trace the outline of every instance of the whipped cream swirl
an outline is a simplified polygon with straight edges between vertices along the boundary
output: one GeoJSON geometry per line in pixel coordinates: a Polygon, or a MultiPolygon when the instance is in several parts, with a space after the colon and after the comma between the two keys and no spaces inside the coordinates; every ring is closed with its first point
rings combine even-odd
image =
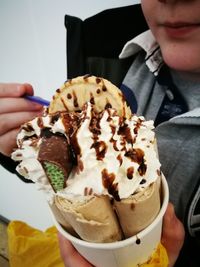
{"type": "MultiPolygon", "coordinates": [[[[81,196],[97,194],[98,195],[109,195],[117,200],[124,199],[148,186],[158,178],[160,171],[160,163],[157,156],[156,145],[153,121],[147,121],[141,116],[132,115],[130,119],[126,119],[118,116],[116,110],[108,108],[98,114],[91,103],[87,103],[81,112],[76,115],[78,119],[77,123],[67,123],[63,115],[56,118],[47,114],[42,117],[34,119],[23,126],[18,136],[17,140],[19,148],[12,154],[12,158],[17,161],[21,161],[17,168],[18,172],[37,183],[40,189],[44,190],[48,194],[54,194],[51,186],[40,163],[37,159],[40,146],[42,139],[42,130],[47,129],[53,133],[60,133],[66,136],[69,140],[73,152],[76,156],[76,164],[73,168],[69,176],[65,188],[58,194],[66,194],[69,196],[81,196]]],[[[73,121],[73,116],[68,116],[68,121],[70,117],[73,121]]]]}

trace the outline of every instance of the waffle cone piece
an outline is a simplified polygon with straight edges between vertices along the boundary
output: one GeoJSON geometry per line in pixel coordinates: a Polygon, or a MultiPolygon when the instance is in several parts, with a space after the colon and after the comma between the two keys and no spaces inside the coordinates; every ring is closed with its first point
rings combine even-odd
{"type": "Polygon", "coordinates": [[[60,210],[64,218],[66,218],[70,225],[73,225],[74,230],[77,232],[82,239],[91,242],[104,243],[117,241],[122,239],[122,233],[120,228],[115,214],[110,203],[110,200],[108,196],[99,196],[85,197],[80,201],[70,201],[69,199],[59,196],[55,196],[55,202],[57,206],[60,210]]]}
{"type": "Polygon", "coordinates": [[[69,223],[69,222],[64,214],[62,214],[62,213],[55,203],[56,202],[50,203],[49,202],[49,206],[54,216],[59,224],[60,224],[65,228],[67,232],[74,236],[75,236],[79,237],[78,236],[74,229],[69,223]]]}
{"type": "Polygon", "coordinates": [[[155,183],[153,183],[142,191],[135,194],[126,199],[122,199],[121,201],[114,201],[114,205],[116,209],[117,213],[125,238],[131,237],[141,231],[145,228],[154,220],[158,213],[160,209],[160,177],[155,183]]]}

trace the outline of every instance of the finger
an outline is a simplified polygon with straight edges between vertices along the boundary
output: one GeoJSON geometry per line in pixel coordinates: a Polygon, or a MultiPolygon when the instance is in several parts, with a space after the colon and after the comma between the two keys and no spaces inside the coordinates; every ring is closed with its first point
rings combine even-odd
{"type": "Polygon", "coordinates": [[[173,205],[169,203],[166,213],[163,219],[163,224],[162,239],[161,241],[168,253],[169,257],[170,266],[173,266],[178,256],[183,244],[184,240],[184,234],[185,236],[184,228],[182,224],[176,216],[175,213],[173,205]]]}
{"type": "Polygon", "coordinates": [[[18,128],[23,124],[26,122],[31,120],[38,115],[39,115],[42,113],[37,111],[35,112],[31,111],[29,112],[18,112],[14,113],[2,114],[0,116],[0,136],[5,134],[11,130],[14,129],[18,128]]]}
{"type": "Polygon", "coordinates": [[[84,267],[94,267],[89,262],[82,257],[68,240],[59,233],[58,232],[58,237],[60,248],[61,256],[63,260],[66,267],[75,267],[79,266],[84,267]]]}
{"type": "Polygon", "coordinates": [[[29,111],[40,110],[44,107],[43,106],[38,104],[19,97],[20,98],[0,98],[0,114],[5,113],[17,112],[22,111],[29,111]]]}
{"type": "Polygon", "coordinates": [[[0,97],[17,97],[22,96],[26,94],[31,95],[33,95],[33,88],[30,84],[24,83],[25,84],[15,83],[0,83],[0,97]]]}
{"type": "Polygon", "coordinates": [[[10,156],[14,149],[17,145],[16,144],[16,137],[19,131],[19,129],[14,129],[10,131],[6,134],[0,137],[0,152],[6,156],[10,156]]]}

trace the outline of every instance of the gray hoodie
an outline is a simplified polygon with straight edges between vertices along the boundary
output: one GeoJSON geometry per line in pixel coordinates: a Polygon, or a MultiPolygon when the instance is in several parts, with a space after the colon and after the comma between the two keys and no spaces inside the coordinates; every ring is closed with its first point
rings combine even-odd
{"type": "MultiPolygon", "coordinates": [[[[177,216],[184,222],[188,236],[192,236],[192,246],[199,242],[200,226],[200,158],[199,154],[200,148],[200,104],[194,109],[174,117],[158,125],[155,130],[158,144],[159,155],[162,166],[161,168],[168,181],[170,193],[170,201],[174,204],[177,216]]],[[[146,119],[151,119],[155,120],[159,109],[166,94],[169,94],[170,88],[160,85],[155,77],[159,74],[159,70],[163,63],[159,48],[149,30],[148,31],[132,40],[126,45],[120,56],[122,58],[136,54],[135,59],[128,72],[123,82],[126,87],[130,88],[134,95],[135,102],[137,106],[136,114],[145,116],[146,119]]],[[[199,255],[193,256],[190,253],[182,266],[200,266],[199,255]],[[194,262],[190,262],[191,258],[194,262]]],[[[198,245],[195,249],[199,251],[200,246],[198,245]]],[[[190,93],[189,87],[187,92],[190,93]]]]}

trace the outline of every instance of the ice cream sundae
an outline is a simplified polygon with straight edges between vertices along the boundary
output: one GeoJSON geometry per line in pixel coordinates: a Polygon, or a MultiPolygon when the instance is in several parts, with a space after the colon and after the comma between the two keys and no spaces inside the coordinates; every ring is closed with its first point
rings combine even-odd
{"type": "Polygon", "coordinates": [[[19,161],[17,168],[18,172],[28,179],[34,181],[38,188],[44,192],[58,222],[68,231],[79,238],[91,242],[104,243],[117,241],[125,239],[138,233],[150,224],[156,217],[160,209],[160,164],[157,153],[153,121],[146,121],[144,117],[132,114],[120,90],[105,79],[93,76],[81,76],[68,81],[58,90],[53,98],[49,107],[42,116],[38,117],[26,123],[22,126],[17,138],[18,148],[13,152],[12,157],[15,161],[19,161]]]}

